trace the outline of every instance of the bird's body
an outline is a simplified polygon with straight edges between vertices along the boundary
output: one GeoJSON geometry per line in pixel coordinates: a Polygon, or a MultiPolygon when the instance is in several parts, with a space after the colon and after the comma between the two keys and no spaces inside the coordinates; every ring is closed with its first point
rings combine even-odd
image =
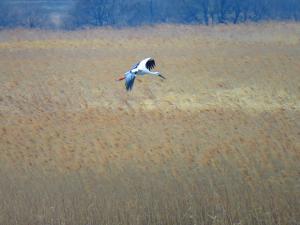
{"type": "Polygon", "coordinates": [[[147,58],[133,65],[130,71],[126,72],[123,77],[119,78],[118,80],[120,81],[125,79],[125,86],[127,91],[133,90],[132,89],[136,76],[140,76],[149,75],[158,76],[164,79],[166,79],[158,72],[154,72],[150,71],[155,67],[155,60],[152,58],[147,58]]]}

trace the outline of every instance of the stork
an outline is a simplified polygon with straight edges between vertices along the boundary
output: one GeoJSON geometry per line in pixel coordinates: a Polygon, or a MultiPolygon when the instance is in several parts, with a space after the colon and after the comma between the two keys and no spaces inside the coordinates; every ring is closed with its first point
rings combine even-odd
{"type": "Polygon", "coordinates": [[[125,86],[127,91],[131,91],[133,87],[136,76],[138,76],[151,75],[160,77],[164,79],[167,79],[158,72],[154,72],[150,71],[156,66],[155,60],[152,58],[147,58],[133,65],[130,71],[126,72],[121,78],[117,79],[117,81],[121,81],[125,79],[125,86]]]}

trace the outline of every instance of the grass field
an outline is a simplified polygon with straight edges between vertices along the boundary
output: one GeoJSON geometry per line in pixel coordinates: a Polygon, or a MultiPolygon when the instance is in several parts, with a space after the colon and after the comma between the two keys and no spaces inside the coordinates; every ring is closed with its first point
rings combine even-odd
{"type": "Polygon", "coordinates": [[[300,23],[267,23],[257,25],[221,26],[212,27],[169,25],[115,30],[110,28],[68,32],[17,30],[0,31],[0,224],[15,225],[57,224],[62,225],[126,224],[135,225],[174,225],[219,224],[300,225],[300,23]],[[168,79],[163,81],[152,77],[137,78],[133,92],[126,92],[123,83],[114,81],[139,60],[150,55],[157,60],[157,69],[168,79]]]}

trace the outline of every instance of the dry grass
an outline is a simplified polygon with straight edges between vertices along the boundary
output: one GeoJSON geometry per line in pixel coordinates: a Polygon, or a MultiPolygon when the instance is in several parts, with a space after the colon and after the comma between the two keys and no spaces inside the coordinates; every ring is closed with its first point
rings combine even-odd
{"type": "Polygon", "coordinates": [[[268,23],[260,25],[202,27],[169,25],[121,30],[105,29],[69,32],[57,32],[14,30],[0,32],[0,145],[0,224],[73,224],[85,225],[90,224],[221,224],[275,224],[300,225],[300,25],[291,23],[283,24],[268,23]],[[133,92],[126,93],[123,84],[113,81],[136,61],[147,56],[156,57],[159,71],[168,78],[165,82],[148,77],[137,80],[133,92]]]}

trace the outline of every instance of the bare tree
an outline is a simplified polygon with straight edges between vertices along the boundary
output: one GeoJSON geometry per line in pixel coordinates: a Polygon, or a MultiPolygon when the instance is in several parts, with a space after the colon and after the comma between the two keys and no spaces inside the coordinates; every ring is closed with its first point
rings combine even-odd
{"type": "Polygon", "coordinates": [[[232,3],[232,8],[234,13],[234,17],[233,22],[234,24],[238,23],[240,15],[241,15],[242,9],[242,5],[241,7],[242,1],[243,0],[232,0],[231,5],[232,3]]]}
{"type": "Polygon", "coordinates": [[[8,25],[9,17],[8,19],[9,15],[8,6],[8,1],[2,0],[4,1],[0,1],[0,27],[5,27],[8,25]]]}
{"type": "Polygon", "coordinates": [[[72,12],[72,15],[74,19],[76,27],[77,26],[88,25],[101,26],[109,24],[115,24],[116,20],[115,15],[115,10],[116,0],[77,0],[75,7],[72,12]]]}
{"type": "Polygon", "coordinates": [[[203,20],[205,24],[205,25],[209,25],[209,0],[202,0],[201,3],[202,10],[203,14],[203,20]]]}

